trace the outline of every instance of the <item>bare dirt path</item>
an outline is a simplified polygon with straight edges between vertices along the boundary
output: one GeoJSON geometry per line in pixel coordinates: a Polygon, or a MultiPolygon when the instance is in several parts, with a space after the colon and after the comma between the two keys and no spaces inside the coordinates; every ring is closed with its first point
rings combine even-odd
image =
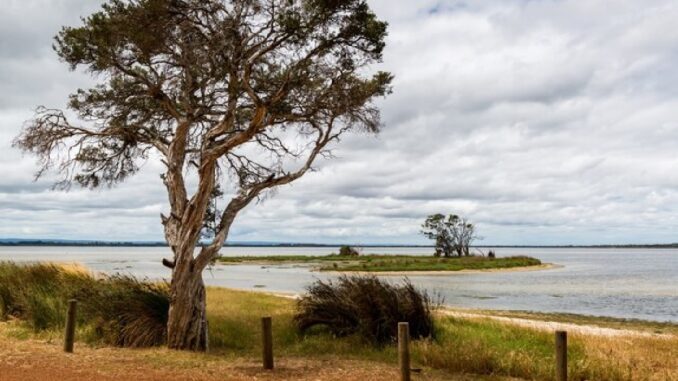
{"type": "MultiPolygon", "coordinates": [[[[93,348],[83,345],[76,345],[74,354],[64,354],[60,344],[36,340],[20,340],[0,336],[0,381],[118,381],[123,380],[146,381],[189,381],[238,380],[249,381],[262,380],[337,381],[389,381],[398,379],[397,365],[342,359],[319,359],[277,358],[275,371],[263,371],[257,359],[224,357],[171,351],[159,348],[140,350],[112,348],[93,348]]],[[[506,380],[502,378],[480,378],[472,376],[456,376],[427,370],[422,373],[414,375],[413,380],[429,381],[448,380],[452,381],[491,380],[506,380]]]]}

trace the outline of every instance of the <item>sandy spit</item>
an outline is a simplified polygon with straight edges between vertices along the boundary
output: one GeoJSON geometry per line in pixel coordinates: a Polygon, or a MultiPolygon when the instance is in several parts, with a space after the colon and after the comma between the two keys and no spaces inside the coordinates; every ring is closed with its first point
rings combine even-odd
{"type": "Polygon", "coordinates": [[[488,319],[499,322],[544,331],[549,331],[564,330],[570,333],[597,336],[614,337],[619,337],[626,336],[663,338],[670,339],[675,338],[675,336],[670,334],[659,334],[648,332],[635,330],[599,327],[600,326],[537,320],[524,318],[518,318],[499,316],[494,316],[490,314],[485,314],[459,311],[451,309],[443,309],[437,312],[443,315],[466,319],[488,319]]]}
{"type": "Polygon", "coordinates": [[[365,275],[388,276],[444,276],[464,274],[494,273],[517,272],[539,271],[560,268],[565,266],[547,263],[542,265],[505,268],[483,269],[472,269],[452,271],[381,271],[383,272],[375,271],[322,271],[325,273],[336,273],[348,275],[365,275]]]}

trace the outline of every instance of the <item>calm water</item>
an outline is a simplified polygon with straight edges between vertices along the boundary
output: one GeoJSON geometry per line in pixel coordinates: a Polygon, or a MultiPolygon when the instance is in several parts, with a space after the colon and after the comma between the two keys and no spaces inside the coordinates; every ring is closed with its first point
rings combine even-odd
{"type": "MultiPolygon", "coordinates": [[[[442,296],[446,304],[460,307],[561,312],[678,322],[678,249],[584,249],[496,248],[497,256],[526,255],[537,257],[544,262],[557,264],[563,267],[540,271],[473,274],[457,274],[445,276],[410,276],[412,282],[442,296]]],[[[167,278],[171,273],[160,264],[161,257],[168,256],[168,248],[60,247],[0,247],[0,260],[78,262],[94,270],[110,273],[119,272],[152,279],[167,278]]],[[[331,279],[334,275],[312,272],[305,266],[218,265],[205,273],[206,284],[217,286],[299,293],[314,279],[331,279]]],[[[296,254],[319,255],[337,252],[338,248],[224,248],[222,255],[275,255],[296,254]]],[[[393,254],[430,254],[431,248],[365,248],[362,253],[393,254]]]]}

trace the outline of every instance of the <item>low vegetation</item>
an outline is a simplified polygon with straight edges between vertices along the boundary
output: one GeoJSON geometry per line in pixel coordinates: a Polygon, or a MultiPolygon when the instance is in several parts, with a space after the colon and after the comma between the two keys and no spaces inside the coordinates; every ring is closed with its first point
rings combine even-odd
{"type": "MultiPolygon", "coordinates": [[[[175,372],[182,372],[186,369],[197,372],[204,368],[213,369],[217,364],[240,363],[246,358],[255,368],[261,352],[260,321],[261,316],[272,316],[276,356],[296,364],[344,361],[364,368],[355,370],[361,374],[376,369],[397,369],[397,355],[395,345],[376,346],[356,333],[339,338],[331,330],[319,327],[299,333],[295,321],[297,302],[293,299],[257,293],[208,287],[207,299],[211,338],[210,355],[169,352],[163,348],[124,352],[125,364],[133,361],[140,367],[171,369],[175,372]]],[[[435,337],[412,342],[413,366],[419,368],[433,380],[455,380],[458,374],[470,375],[467,379],[503,380],[507,377],[531,380],[553,380],[554,361],[552,332],[540,331],[486,319],[465,319],[434,314],[435,337]]],[[[570,379],[575,381],[592,380],[608,381],[673,380],[678,372],[678,337],[636,336],[604,337],[571,333],[569,337],[569,365],[570,379]]],[[[20,316],[0,324],[0,341],[19,343],[26,339],[38,338],[43,342],[60,343],[63,333],[61,324],[49,323],[39,330],[26,314],[19,314],[25,304],[13,302],[9,304],[8,316],[20,316]]],[[[53,281],[42,283],[42,278],[54,278],[55,267],[40,267],[40,271],[24,271],[21,276],[8,277],[8,269],[18,270],[3,263],[0,278],[0,292],[4,301],[8,286],[21,285],[25,293],[38,291],[24,282],[39,282],[46,287],[64,287],[64,283],[53,281]]],[[[93,320],[83,317],[76,335],[80,349],[76,348],[76,356],[85,343],[97,346],[110,344],[93,335],[93,320]]],[[[39,302],[53,316],[58,316],[65,308],[64,300],[73,295],[66,291],[62,296],[39,302]]],[[[85,284],[93,288],[98,287],[78,271],[63,270],[63,277],[84,277],[85,284]]],[[[83,314],[94,300],[81,300],[80,307],[83,314]]],[[[12,297],[18,293],[10,290],[12,297]]]]}
{"type": "Polygon", "coordinates": [[[339,254],[340,256],[353,257],[359,256],[360,254],[358,250],[351,246],[345,245],[344,245],[340,247],[339,254]]]}
{"type": "Polygon", "coordinates": [[[298,311],[294,318],[297,328],[304,334],[318,326],[328,329],[334,336],[343,337],[355,334],[373,343],[381,345],[397,341],[397,326],[399,322],[408,322],[412,339],[431,338],[434,334],[434,329],[432,311],[436,306],[426,292],[418,289],[406,280],[403,285],[390,283],[373,276],[342,276],[336,281],[317,281],[308,288],[307,292],[298,302],[298,311]]]}
{"type": "Polygon", "coordinates": [[[68,267],[50,264],[19,265],[2,261],[0,265],[0,319],[16,318],[21,320],[34,331],[60,329],[65,325],[66,306],[68,299],[75,298],[80,302],[78,309],[79,324],[82,328],[84,337],[90,342],[99,342],[110,345],[130,347],[143,347],[164,344],[169,303],[168,285],[142,282],[134,278],[125,276],[109,276],[95,277],[84,269],[72,266],[68,267]]]}
{"type": "Polygon", "coordinates": [[[294,255],[292,256],[245,256],[223,257],[219,260],[226,264],[250,263],[269,264],[300,263],[309,265],[320,271],[354,271],[377,272],[438,271],[484,270],[535,266],[542,265],[541,261],[535,258],[524,256],[520,256],[493,258],[479,256],[457,257],[434,257],[407,255],[370,255],[350,256],[338,255],[312,256],[294,255]]]}
{"type": "MultiPolygon", "coordinates": [[[[534,330],[494,321],[490,319],[472,320],[441,316],[438,321],[438,336],[436,341],[415,343],[414,358],[429,367],[456,372],[503,375],[532,380],[554,380],[554,340],[552,332],[534,330]]],[[[568,338],[568,354],[569,380],[581,381],[588,380],[630,381],[635,380],[671,380],[678,367],[678,338],[611,337],[571,334],[568,338]]]]}
{"type": "Polygon", "coordinates": [[[351,261],[330,266],[326,265],[319,268],[322,271],[355,271],[378,272],[437,271],[485,270],[535,266],[541,265],[541,261],[537,259],[523,256],[507,257],[492,259],[486,257],[476,256],[444,258],[432,257],[418,257],[414,256],[393,258],[389,256],[376,256],[365,260],[355,261],[351,261]]]}

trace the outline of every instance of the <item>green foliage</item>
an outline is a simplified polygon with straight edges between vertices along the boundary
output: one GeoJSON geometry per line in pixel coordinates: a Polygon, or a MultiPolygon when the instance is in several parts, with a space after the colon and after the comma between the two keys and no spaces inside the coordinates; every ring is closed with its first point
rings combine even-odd
{"type": "Polygon", "coordinates": [[[450,271],[473,270],[483,270],[535,266],[542,264],[540,260],[531,257],[523,256],[504,257],[496,259],[478,256],[473,256],[442,258],[438,257],[404,256],[379,256],[361,257],[356,261],[352,261],[339,264],[330,268],[329,266],[321,266],[320,271],[359,271],[382,272],[419,271],[450,271]]]}
{"type": "MultiPolygon", "coordinates": [[[[269,1],[231,0],[106,0],[98,11],[83,19],[80,25],[63,27],[55,37],[54,50],[72,69],[84,69],[96,75],[98,84],[88,89],[79,89],[70,97],[69,108],[78,119],[88,121],[87,127],[73,124],[61,110],[40,108],[14,144],[38,156],[43,170],[55,169],[63,176],[62,187],[74,183],[91,188],[118,183],[135,174],[153,150],[166,157],[174,139],[182,139],[182,166],[199,157],[207,139],[220,148],[210,147],[211,160],[223,158],[224,174],[230,174],[246,189],[274,175],[281,177],[285,172],[280,164],[283,156],[299,158],[300,154],[284,145],[278,134],[292,130],[320,149],[346,131],[356,129],[377,132],[380,125],[379,110],[372,104],[375,98],[389,94],[393,75],[368,69],[381,60],[387,33],[387,23],[378,19],[365,0],[273,0],[269,1]],[[249,143],[271,152],[274,160],[268,161],[232,155],[236,147],[249,143]],[[189,131],[177,133],[180,124],[189,131]],[[325,134],[325,139],[317,139],[316,132],[325,134]],[[233,131],[239,131],[238,139],[232,139],[233,131]]],[[[312,162],[318,153],[308,157],[312,162]]]]}
{"type": "Polygon", "coordinates": [[[409,322],[411,338],[417,339],[431,337],[434,333],[432,310],[435,306],[427,293],[416,288],[407,280],[403,285],[394,285],[372,276],[342,276],[335,282],[318,280],[308,288],[308,292],[298,301],[298,311],[295,317],[295,322],[300,332],[305,333],[318,326],[324,327],[335,336],[343,337],[355,334],[374,344],[384,344],[397,340],[397,322],[409,322]]]}
{"type": "Polygon", "coordinates": [[[60,328],[65,324],[66,305],[68,300],[74,298],[79,301],[78,314],[78,323],[92,333],[92,340],[118,346],[131,347],[142,347],[162,344],[165,340],[165,334],[169,301],[168,285],[141,282],[131,277],[123,276],[110,276],[97,278],[79,269],[74,270],[51,264],[38,264],[22,265],[6,262],[0,262],[0,317],[5,319],[11,316],[24,321],[32,328],[37,331],[60,328]]]}
{"type": "Polygon", "coordinates": [[[173,10],[172,1],[162,0],[141,0],[131,1],[111,0],[102,5],[102,10],[84,19],[85,26],[79,27],[64,27],[55,39],[55,49],[62,59],[70,64],[72,68],[82,64],[89,65],[91,71],[100,71],[125,64],[119,59],[126,55],[130,58],[136,55],[149,59],[152,55],[160,53],[167,38],[170,37],[178,16],[173,10]]]}
{"type": "Polygon", "coordinates": [[[541,265],[541,261],[535,258],[524,256],[518,256],[494,258],[477,256],[443,258],[409,255],[332,255],[318,256],[290,255],[288,256],[233,256],[221,257],[219,261],[226,264],[233,263],[305,263],[318,266],[321,271],[411,271],[442,271],[481,270],[533,266],[541,265]]]}
{"type": "Polygon", "coordinates": [[[435,241],[435,256],[441,256],[450,257],[455,253],[459,256],[466,255],[470,255],[470,246],[473,241],[478,238],[475,232],[475,226],[466,219],[454,214],[450,214],[447,218],[442,214],[429,215],[422,225],[423,230],[420,232],[428,238],[435,241]]]}

